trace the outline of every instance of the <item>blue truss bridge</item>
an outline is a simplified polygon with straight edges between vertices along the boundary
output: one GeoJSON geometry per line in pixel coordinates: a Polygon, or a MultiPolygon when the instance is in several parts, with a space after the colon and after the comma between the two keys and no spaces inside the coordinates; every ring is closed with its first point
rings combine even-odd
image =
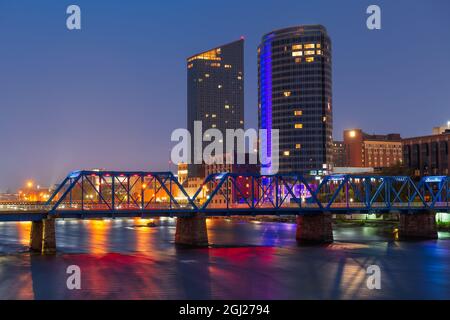
{"type": "MultiPolygon", "coordinates": [[[[58,186],[46,203],[0,203],[0,221],[31,221],[43,223],[60,218],[98,218],[137,217],[146,218],[167,216],[181,218],[177,220],[191,224],[200,217],[247,215],[296,215],[304,227],[307,220],[316,219],[313,223],[322,226],[322,217],[334,214],[372,213],[397,213],[410,220],[413,215],[419,217],[411,223],[418,225],[425,230],[427,224],[435,224],[434,220],[429,223],[429,213],[450,212],[450,176],[427,176],[416,182],[407,176],[347,175],[330,175],[322,177],[313,177],[295,173],[268,175],[223,173],[213,174],[207,177],[195,193],[189,194],[177,178],[170,172],[73,171],[58,186]]],[[[196,230],[195,222],[188,230],[196,230]]]]}
{"type": "Polygon", "coordinates": [[[40,216],[47,215],[63,218],[139,217],[176,216],[187,217],[201,212],[208,216],[247,215],[298,215],[321,211],[336,214],[367,213],[384,213],[392,211],[407,211],[412,213],[426,209],[448,212],[450,208],[450,176],[425,176],[418,182],[413,182],[409,176],[345,175],[331,175],[318,178],[304,176],[296,173],[269,175],[221,173],[209,175],[194,194],[190,195],[171,172],[154,172],[76,171],[71,173],[60,183],[47,202],[43,203],[9,202],[0,203],[0,221],[40,220],[40,216]]]}

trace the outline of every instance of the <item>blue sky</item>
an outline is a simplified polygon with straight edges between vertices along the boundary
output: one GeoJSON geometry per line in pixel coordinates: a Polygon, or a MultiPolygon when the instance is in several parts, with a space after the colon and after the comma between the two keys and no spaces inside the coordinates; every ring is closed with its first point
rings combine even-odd
{"type": "Polygon", "coordinates": [[[433,126],[446,123],[450,118],[450,18],[450,2],[445,0],[417,1],[305,1],[293,0],[162,1],[8,0],[0,0],[0,144],[0,190],[19,187],[29,177],[44,185],[59,182],[70,170],[96,167],[125,170],[160,170],[175,169],[169,163],[171,146],[170,135],[173,129],[186,126],[186,69],[185,58],[197,52],[245,37],[245,108],[247,128],[257,126],[257,81],[256,48],[262,35],[272,30],[294,25],[319,23],[326,26],[333,42],[334,136],[339,140],[345,127],[359,127],[370,133],[398,132],[405,136],[429,134],[433,126]],[[82,12],[82,31],[66,30],[66,7],[71,4],[80,5],[82,12]],[[382,30],[371,31],[366,28],[366,7],[376,3],[382,8],[382,30]]]}

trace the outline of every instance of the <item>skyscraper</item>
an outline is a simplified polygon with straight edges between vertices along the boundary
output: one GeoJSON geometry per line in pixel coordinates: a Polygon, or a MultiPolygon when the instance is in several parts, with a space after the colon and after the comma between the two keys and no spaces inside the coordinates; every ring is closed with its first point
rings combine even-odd
{"type": "MultiPolygon", "coordinates": [[[[272,129],[279,129],[279,172],[306,171],[328,169],[332,162],[332,96],[331,41],[327,33],[326,28],[320,25],[307,25],[287,28],[271,32],[263,36],[262,41],[258,49],[258,102],[259,128],[268,130],[269,134],[272,129]]],[[[270,139],[261,143],[266,144],[269,153],[272,148],[270,139]]]]}
{"type": "MultiPolygon", "coordinates": [[[[194,121],[202,121],[202,125],[203,131],[212,128],[219,129],[223,135],[223,144],[225,152],[226,140],[226,129],[235,129],[244,128],[244,39],[240,40],[197,54],[188,58],[187,63],[188,74],[187,79],[188,83],[187,88],[188,105],[187,128],[193,137],[194,131],[194,121]]],[[[188,168],[188,176],[202,176],[204,168],[200,165],[190,164],[188,168]]]]}

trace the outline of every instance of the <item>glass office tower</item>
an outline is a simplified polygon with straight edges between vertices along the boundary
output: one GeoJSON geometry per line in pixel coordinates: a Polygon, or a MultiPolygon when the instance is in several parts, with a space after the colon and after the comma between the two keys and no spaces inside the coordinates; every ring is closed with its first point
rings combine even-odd
{"type": "MultiPolygon", "coordinates": [[[[279,172],[283,173],[297,171],[319,173],[329,169],[332,163],[332,67],[331,41],[327,33],[326,28],[320,25],[307,25],[287,28],[271,32],[263,36],[262,41],[258,49],[258,102],[259,128],[268,130],[279,129],[279,172]]],[[[271,139],[265,139],[261,142],[266,145],[268,152],[272,151],[271,139]]],[[[267,173],[271,168],[264,168],[267,173]]]]}
{"type": "MultiPolygon", "coordinates": [[[[244,39],[240,40],[197,54],[187,59],[187,92],[188,104],[187,127],[193,139],[194,131],[194,121],[202,121],[202,127],[203,131],[212,128],[219,129],[223,135],[223,148],[225,153],[226,139],[226,129],[233,129],[244,128],[244,39]]],[[[190,164],[188,167],[188,175],[192,177],[204,176],[204,166],[200,165],[190,164]]],[[[209,141],[202,146],[209,144],[209,141]]],[[[192,148],[192,155],[195,153],[192,148]]]]}

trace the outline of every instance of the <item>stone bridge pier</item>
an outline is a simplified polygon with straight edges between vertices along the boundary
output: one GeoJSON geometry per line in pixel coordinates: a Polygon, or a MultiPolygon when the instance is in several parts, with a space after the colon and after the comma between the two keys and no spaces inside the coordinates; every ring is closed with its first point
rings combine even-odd
{"type": "Polygon", "coordinates": [[[175,242],[177,244],[193,246],[208,246],[208,237],[206,223],[206,219],[204,214],[198,213],[191,217],[177,217],[176,227],[175,242]]]}
{"type": "Polygon", "coordinates": [[[415,211],[400,213],[399,230],[398,236],[400,240],[405,239],[437,239],[438,237],[436,219],[436,212],[432,210],[423,210],[419,211],[415,211]]]}
{"type": "Polygon", "coordinates": [[[55,219],[47,218],[40,221],[33,221],[32,223],[30,235],[30,250],[34,252],[38,252],[42,254],[56,254],[56,247],[55,224],[55,219]]]}
{"type": "Polygon", "coordinates": [[[328,243],[333,242],[332,217],[331,213],[315,212],[313,213],[309,213],[302,215],[297,215],[297,222],[296,239],[298,243],[328,243]]]}

